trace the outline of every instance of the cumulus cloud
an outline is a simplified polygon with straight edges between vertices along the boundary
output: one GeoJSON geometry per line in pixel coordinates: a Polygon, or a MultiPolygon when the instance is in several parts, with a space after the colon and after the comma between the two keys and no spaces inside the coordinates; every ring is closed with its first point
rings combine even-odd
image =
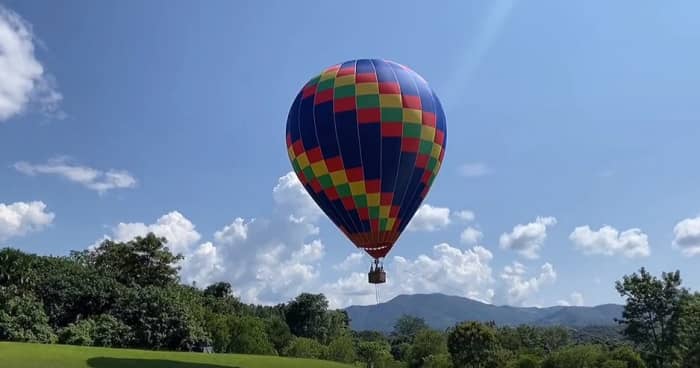
{"type": "Polygon", "coordinates": [[[450,223],[450,209],[445,207],[435,207],[428,204],[422,204],[407,227],[407,230],[412,231],[426,231],[430,232],[440,230],[446,228],[450,223]]]}
{"type": "Polygon", "coordinates": [[[575,228],[568,238],[581,250],[586,254],[600,254],[609,256],[620,255],[630,258],[639,257],[645,257],[650,255],[650,249],[647,234],[636,228],[629,229],[621,232],[610,226],[604,226],[598,230],[592,230],[588,225],[575,228]]]}
{"type": "Polygon", "coordinates": [[[0,203],[0,242],[13,237],[22,236],[32,232],[41,231],[52,223],[56,214],[46,211],[47,205],[40,201],[35,201],[31,202],[17,202],[10,204],[0,203]]]}
{"type": "Polygon", "coordinates": [[[685,255],[690,256],[700,255],[700,217],[693,218],[687,218],[677,223],[674,227],[674,235],[673,246],[676,248],[681,250],[685,255]]]}
{"type": "Polygon", "coordinates": [[[273,189],[273,198],[280,211],[290,211],[289,219],[295,222],[300,223],[306,220],[313,222],[322,214],[321,210],[308,193],[299,180],[295,173],[291,171],[279,178],[276,185],[273,189]]]}
{"type": "Polygon", "coordinates": [[[531,305],[530,298],[540,291],[543,286],[551,284],[555,282],[557,278],[556,272],[550,263],[546,263],[541,266],[539,274],[534,276],[529,277],[526,275],[527,271],[526,267],[522,264],[518,262],[513,262],[512,265],[505,266],[501,276],[506,288],[506,299],[509,304],[522,306],[531,305]]]}
{"type": "Polygon", "coordinates": [[[38,61],[35,55],[35,37],[29,24],[16,13],[0,5],[0,82],[0,123],[24,112],[31,105],[35,104],[41,112],[53,117],[62,118],[64,114],[59,107],[62,97],[55,87],[54,77],[46,73],[44,66],[38,61]]]}
{"type": "Polygon", "coordinates": [[[461,176],[468,177],[479,177],[491,174],[493,171],[487,164],[479,162],[475,163],[468,163],[464,164],[459,167],[458,172],[461,176]]]}
{"type": "Polygon", "coordinates": [[[173,211],[158,218],[156,222],[152,224],[146,224],[141,222],[127,223],[120,223],[112,229],[112,236],[105,236],[113,241],[120,242],[128,241],[138,236],[144,236],[152,231],[156,236],[166,238],[168,242],[167,246],[173,253],[187,255],[191,253],[193,246],[202,238],[193,223],[178,211],[173,211]]]}
{"type": "Polygon", "coordinates": [[[510,233],[505,233],[500,236],[499,243],[503,249],[508,249],[515,250],[524,257],[530,259],[535,259],[539,257],[539,251],[543,245],[547,235],[547,228],[555,225],[557,221],[555,217],[537,217],[535,221],[524,225],[520,224],[516,225],[510,233]]]}
{"type": "Polygon", "coordinates": [[[364,257],[363,252],[355,252],[350,254],[340,263],[333,266],[334,269],[342,271],[348,271],[361,264],[364,257]]]}
{"type": "Polygon", "coordinates": [[[461,220],[466,222],[470,222],[474,220],[475,219],[475,215],[473,211],[467,210],[462,210],[460,211],[456,211],[454,216],[461,220]]]}
{"type": "Polygon", "coordinates": [[[69,158],[65,157],[50,158],[47,163],[41,164],[34,164],[23,161],[18,162],[14,164],[14,168],[19,172],[29,176],[44,175],[55,175],[76,183],[80,184],[86,188],[102,193],[115,189],[135,188],[137,181],[128,171],[111,169],[106,171],[103,171],[89,167],[71,163],[69,158]]]}
{"type": "Polygon", "coordinates": [[[476,245],[482,239],[483,233],[479,230],[475,228],[471,227],[467,227],[466,229],[461,232],[460,238],[461,242],[468,245],[476,245]]]}
{"type": "Polygon", "coordinates": [[[571,293],[568,299],[562,299],[558,301],[557,302],[558,305],[565,306],[584,306],[584,299],[583,295],[579,292],[575,292],[571,293]]]}
{"type": "MultiPolygon", "coordinates": [[[[384,265],[387,272],[387,283],[380,287],[381,300],[387,300],[401,294],[426,293],[432,293],[439,292],[447,294],[463,296],[490,303],[494,295],[493,285],[494,281],[490,264],[493,254],[484,247],[478,246],[465,250],[453,247],[446,243],[442,243],[434,246],[431,255],[422,254],[414,259],[396,256],[384,265]]],[[[367,282],[367,273],[354,272],[349,275],[341,278],[334,282],[324,284],[321,289],[328,297],[331,304],[335,307],[339,307],[354,304],[368,304],[376,302],[375,287],[367,282]]]]}

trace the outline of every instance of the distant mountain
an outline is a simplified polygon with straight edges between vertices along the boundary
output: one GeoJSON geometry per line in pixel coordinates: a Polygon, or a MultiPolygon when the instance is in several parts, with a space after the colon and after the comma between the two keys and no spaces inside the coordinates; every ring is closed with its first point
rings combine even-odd
{"type": "Polygon", "coordinates": [[[349,306],[346,310],[351,320],[351,328],[358,331],[362,330],[391,331],[395,322],[401,315],[406,314],[422,318],[433,328],[444,329],[464,320],[493,321],[500,325],[516,325],[521,324],[540,325],[561,325],[570,327],[599,326],[611,325],[615,324],[614,319],[620,317],[623,309],[621,305],[609,304],[592,307],[569,307],[559,306],[543,308],[502,306],[493,305],[462,297],[439,294],[415,294],[413,295],[400,295],[384,303],[366,306],[349,306]]]}

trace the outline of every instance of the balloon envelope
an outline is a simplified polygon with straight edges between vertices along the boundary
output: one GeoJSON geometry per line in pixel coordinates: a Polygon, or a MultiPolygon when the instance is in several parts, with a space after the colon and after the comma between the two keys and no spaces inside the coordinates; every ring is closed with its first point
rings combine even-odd
{"type": "Polygon", "coordinates": [[[396,242],[426,196],[440,168],[446,149],[446,120],[440,101],[424,79],[409,68],[389,60],[364,59],[349,61],[329,67],[309,81],[298,94],[289,111],[286,130],[286,141],[290,160],[299,179],[311,196],[323,211],[357,247],[362,248],[374,258],[384,257],[396,242]]]}

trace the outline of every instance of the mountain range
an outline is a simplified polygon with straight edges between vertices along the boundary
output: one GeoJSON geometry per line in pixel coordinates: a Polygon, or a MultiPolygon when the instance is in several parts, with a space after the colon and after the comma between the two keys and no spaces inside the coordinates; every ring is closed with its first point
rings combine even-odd
{"type": "Polygon", "coordinates": [[[485,321],[493,321],[499,325],[518,325],[523,324],[543,326],[556,325],[571,327],[600,326],[615,325],[615,319],[621,317],[623,306],[615,304],[607,304],[591,307],[567,306],[557,306],[541,308],[529,307],[499,306],[485,303],[468,298],[441,294],[415,294],[411,295],[400,295],[386,302],[374,305],[360,306],[351,306],[345,309],[351,319],[350,326],[355,331],[368,330],[387,332],[391,331],[397,319],[405,314],[421,318],[431,327],[437,329],[444,329],[466,320],[485,321]]]}

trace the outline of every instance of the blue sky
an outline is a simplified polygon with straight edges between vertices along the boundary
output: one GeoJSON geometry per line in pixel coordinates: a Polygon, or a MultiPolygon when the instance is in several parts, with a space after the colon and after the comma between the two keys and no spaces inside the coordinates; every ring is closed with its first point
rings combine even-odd
{"type": "Polygon", "coordinates": [[[691,0],[664,4],[636,1],[563,3],[555,1],[362,2],[209,1],[204,4],[181,1],[67,1],[61,2],[3,1],[0,30],[0,244],[44,254],[66,254],[72,249],[83,249],[106,237],[120,240],[152,230],[171,238],[171,246],[189,256],[183,267],[183,280],[201,283],[228,279],[244,300],[265,303],[283,302],[302,290],[327,293],[334,306],[374,303],[374,288],[365,283],[369,257],[361,256],[305,196],[290,171],[284,140],[286,116],[293,99],[305,81],[329,65],[351,59],[369,57],[387,58],[409,66],[427,79],[446,107],[449,144],[442,169],[422,209],[386,260],[390,282],[379,289],[384,299],[405,292],[442,292],[473,297],[499,304],[540,305],[619,302],[612,283],[643,265],[655,272],[680,269],[688,286],[700,289],[700,171],[696,169],[699,134],[700,31],[695,18],[700,6],[691,0]]]}

